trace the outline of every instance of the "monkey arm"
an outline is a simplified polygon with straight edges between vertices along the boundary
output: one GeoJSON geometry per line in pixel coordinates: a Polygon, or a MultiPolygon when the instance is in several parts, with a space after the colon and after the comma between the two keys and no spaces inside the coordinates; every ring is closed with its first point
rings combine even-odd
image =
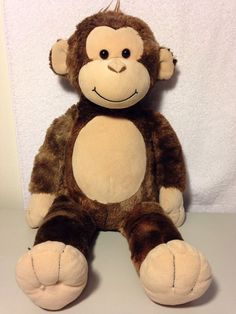
{"type": "Polygon", "coordinates": [[[53,121],[46,134],[44,142],[35,158],[29,186],[29,190],[32,194],[29,203],[27,211],[27,221],[31,227],[38,227],[44,217],[47,213],[60,187],[64,166],[66,146],[78,114],[78,110],[76,105],[74,105],[63,115],[53,121]]]}
{"type": "Polygon", "coordinates": [[[156,164],[157,174],[160,178],[159,187],[160,188],[159,195],[159,200],[160,204],[165,211],[172,219],[177,226],[181,225],[183,222],[185,217],[183,203],[183,198],[182,194],[185,188],[186,182],[186,173],[183,155],[181,146],[176,134],[166,119],[162,115],[158,113],[155,118],[156,122],[156,127],[154,133],[154,152],[156,159],[156,164]]]}

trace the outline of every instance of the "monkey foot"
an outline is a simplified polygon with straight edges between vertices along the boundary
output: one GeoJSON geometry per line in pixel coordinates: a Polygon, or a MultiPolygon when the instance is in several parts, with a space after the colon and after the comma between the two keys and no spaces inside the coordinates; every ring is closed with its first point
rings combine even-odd
{"type": "Polygon", "coordinates": [[[210,267],[206,259],[202,254],[202,253],[185,242],[180,240],[173,240],[167,243],[159,245],[150,251],[141,265],[140,272],[140,278],[147,295],[155,302],[165,305],[173,305],[184,304],[200,297],[208,288],[211,282],[212,275],[210,267]]]}
{"type": "Polygon", "coordinates": [[[60,242],[52,241],[48,241],[35,246],[19,259],[16,268],[16,279],[20,287],[31,300],[37,305],[45,309],[52,310],[57,310],[62,308],[77,298],[81,293],[87,282],[88,267],[87,262],[83,254],[78,250],[70,245],[66,245],[60,242]]]}

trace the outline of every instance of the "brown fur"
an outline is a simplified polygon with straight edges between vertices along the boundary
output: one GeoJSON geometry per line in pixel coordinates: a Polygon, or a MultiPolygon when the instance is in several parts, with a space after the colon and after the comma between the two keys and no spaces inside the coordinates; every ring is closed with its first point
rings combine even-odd
{"type": "Polygon", "coordinates": [[[66,244],[74,246],[78,249],[87,257],[89,252],[90,247],[97,229],[95,224],[91,216],[85,211],[78,209],[78,205],[65,196],[61,196],[55,200],[51,208],[50,212],[45,218],[43,225],[39,229],[37,233],[34,245],[44,242],[48,240],[62,242],[66,244]]]}
{"type": "Polygon", "coordinates": [[[156,163],[156,178],[161,177],[160,182],[158,182],[158,186],[160,189],[160,184],[165,187],[173,187],[178,188],[182,193],[185,189],[186,181],[186,173],[182,149],[176,134],[172,128],[167,120],[158,112],[155,116],[155,126],[152,134],[153,146],[157,148],[154,151],[156,163]]]}
{"type": "Polygon", "coordinates": [[[63,174],[65,155],[67,142],[70,137],[73,126],[78,114],[78,110],[76,105],[74,105],[62,116],[54,120],[54,121],[48,130],[43,144],[40,148],[38,153],[35,158],[29,189],[30,193],[51,193],[58,194],[61,187],[61,183],[63,174]]]}
{"type": "Polygon", "coordinates": [[[126,219],[127,213],[132,212],[136,205],[142,202],[158,202],[159,190],[161,186],[172,186],[184,191],[185,181],[185,171],[181,147],[175,133],[164,117],[160,114],[155,114],[150,111],[141,110],[138,104],[130,108],[121,110],[112,110],[100,107],[83,98],[78,106],[74,106],[62,117],[54,121],[48,132],[39,154],[37,155],[30,185],[33,192],[55,193],[57,195],[66,195],[77,204],[77,211],[80,209],[86,210],[93,218],[96,225],[100,230],[119,230],[123,228],[123,223],[126,219]],[[73,174],[72,165],[71,161],[74,143],[79,132],[87,123],[97,115],[106,115],[116,117],[122,117],[131,120],[139,129],[143,135],[148,156],[146,172],[144,180],[139,190],[131,198],[120,203],[104,205],[87,198],[76,184],[73,174]],[[53,156],[57,162],[53,167],[44,167],[39,161],[43,159],[46,166],[50,161],[53,156]],[[38,184],[38,178],[40,178],[40,184],[38,184]],[[60,153],[60,146],[62,150],[60,153]]]}
{"type": "Polygon", "coordinates": [[[132,212],[128,214],[124,223],[124,233],[128,240],[131,252],[131,257],[135,266],[138,272],[141,264],[150,250],[162,243],[165,243],[174,239],[182,239],[181,235],[176,228],[171,220],[166,216],[161,208],[157,203],[153,203],[145,202],[146,203],[137,204],[132,212]]]}
{"type": "Polygon", "coordinates": [[[86,51],[86,38],[93,28],[100,26],[110,26],[115,29],[118,29],[125,26],[134,28],[140,35],[144,42],[144,52],[140,61],[143,63],[149,72],[151,79],[151,86],[155,83],[157,78],[159,67],[159,47],[148,25],[138,18],[127,15],[120,12],[106,11],[108,12],[100,12],[82,21],[77,27],[76,32],[68,39],[69,49],[67,60],[67,66],[69,71],[68,78],[73,86],[80,91],[80,88],[78,84],[78,74],[81,67],[89,61],[86,51]]]}
{"type": "MultiPolygon", "coordinates": [[[[54,193],[57,197],[37,234],[35,244],[49,240],[59,241],[75,246],[87,256],[93,236],[97,230],[119,230],[128,238],[133,261],[137,270],[149,251],[158,244],[174,239],[182,239],[171,220],[166,216],[158,203],[160,186],[174,187],[183,191],[185,187],[185,170],[182,152],[180,144],[175,133],[167,121],[163,116],[144,109],[149,107],[144,99],[132,107],[118,110],[107,109],[94,104],[81,95],[81,99],[78,106],[74,106],[65,113],[65,115],[55,120],[48,131],[45,140],[36,157],[31,179],[30,188],[31,193],[54,193]],[[71,160],[75,141],[79,132],[90,120],[99,115],[121,118],[125,118],[133,122],[143,135],[146,148],[147,160],[145,177],[138,191],[131,197],[123,202],[112,204],[101,204],[86,197],[77,185],[74,178],[71,160]]],[[[142,20],[123,14],[117,8],[117,12],[104,11],[87,18],[78,25],[77,29],[68,41],[69,49],[67,58],[68,78],[73,86],[81,92],[78,83],[78,76],[80,68],[89,61],[85,47],[87,36],[94,27],[105,25],[116,29],[129,26],[135,29],[140,35],[144,43],[144,52],[139,62],[143,63],[149,72],[151,80],[151,87],[156,81],[158,76],[159,62],[159,47],[149,27],[142,20]]]]}

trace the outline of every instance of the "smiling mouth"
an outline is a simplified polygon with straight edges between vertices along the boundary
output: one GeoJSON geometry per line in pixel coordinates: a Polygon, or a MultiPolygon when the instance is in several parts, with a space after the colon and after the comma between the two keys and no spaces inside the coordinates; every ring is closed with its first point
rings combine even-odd
{"type": "Polygon", "coordinates": [[[100,97],[107,101],[112,102],[116,102],[114,103],[119,102],[123,102],[131,98],[136,94],[138,94],[138,91],[135,89],[134,93],[128,97],[124,99],[120,100],[111,100],[104,97],[99,93],[97,91],[95,86],[94,89],[91,91],[93,91],[100,97]]]}

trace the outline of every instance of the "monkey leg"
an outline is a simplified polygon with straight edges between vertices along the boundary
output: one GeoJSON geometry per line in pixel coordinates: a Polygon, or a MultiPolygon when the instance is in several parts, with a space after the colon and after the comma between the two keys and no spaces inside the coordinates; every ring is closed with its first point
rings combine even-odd
{"type": "Polygon", "coordinates": [[[59,197],[53,204],[37,233],[33,248],[20,258],[16,267],[16,278],[18,283],[21,288],[30,298],[34,303],[43,308],[50,310],[57,310],[62,308],[77,298],[81,293],[87,283],[88,267],[86,258],[87,258],[90,246],[96,231],[96,227],[88,213],[85,211],[78,209],[78,205],[63,197],[59,197]]]}
{"type": "Polygon", "coordinates": [[[160,206],[156,203],[147,202],[140,204],[128,215],[124,225],[124,233],[128,240],[131,252],[132,260],[140,276],[141,282],[147,295],[155,302],[166,305],[174,305],[186,303],[200,297],[209,287],[211,280],[211,272],[209,264],[203,254],[185,242],[182,238],[171,219],[166,216],[160,206]]]}

